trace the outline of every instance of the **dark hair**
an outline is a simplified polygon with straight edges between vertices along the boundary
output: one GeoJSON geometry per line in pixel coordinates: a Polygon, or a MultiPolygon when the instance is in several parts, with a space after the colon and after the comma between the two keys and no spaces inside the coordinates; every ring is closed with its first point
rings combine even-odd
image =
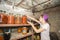
{"type": "MultiPolygon", "coordinates": [[[[50,24],[48,25],[51,25],[49,21],[48,22],[48,18],[44,20],[48,23],[50,24]]],[[[42,15],[40,16],[44,18],[44,15],[46,14],[40,14],[42,15]]]]}
{"type": "MultiPolygon", "coordinates": [[[[45,18],[44,17],[45,14],[41,14],[41,17],[45,18]]],[[[47,22],[49,22],[48,19],[48,18],[44,20],[47,22]]]]}

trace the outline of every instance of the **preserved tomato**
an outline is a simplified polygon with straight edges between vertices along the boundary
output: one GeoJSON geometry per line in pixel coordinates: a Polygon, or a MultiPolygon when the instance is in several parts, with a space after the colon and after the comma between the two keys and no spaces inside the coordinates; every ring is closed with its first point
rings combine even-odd
{"type": "Polygon", "coordinates": [[[22,24],[27,24],[27,16],[24,15],[22,18],[22,24]]]}
{"type": "Polygon", "coordinates": [[[18,33],[21,33],[22,29],[20,28],[18,28],[18,33]]]}
{"type": "Polygon", "coordinates": [[[8,24],[14,24],[15,22],[15,17],[12,15],[8,15],[8,24]]]}
{"type": "Polygon", "coordinates": [[[15,19],[15,24],[21,24],[21,17],[17,16],[15,19]]]}
{"type": "Polygon", "coordinates": [[[2,36],[0,36],[0,40],[4,40],[4,37],[2,36]]]}
{"type": "Polygon", "coordinates": [[[27,34],[28,28],[24,27],[22,29],[22,33],[23,35],[27,34]]]}
{"type": "Polygon", "coordinates": [[[7,15],[3,13],[1,13],[0,16],[0,24],[6,24],[7,22],[7,15]]]}

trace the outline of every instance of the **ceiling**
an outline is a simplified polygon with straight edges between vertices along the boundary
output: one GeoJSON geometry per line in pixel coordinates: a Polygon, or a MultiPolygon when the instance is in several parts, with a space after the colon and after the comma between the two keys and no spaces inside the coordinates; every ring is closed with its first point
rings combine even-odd
{"type": "Polygon", "coordinates": [[[15,7],[19,7],[29,10],[36,11],[37,9],[37,11],[41,10],[52,7],[58,5],[60,5],[60,0],[0,0],[0,4],[5,4],[13,6],[13,9],[15,7]]]}

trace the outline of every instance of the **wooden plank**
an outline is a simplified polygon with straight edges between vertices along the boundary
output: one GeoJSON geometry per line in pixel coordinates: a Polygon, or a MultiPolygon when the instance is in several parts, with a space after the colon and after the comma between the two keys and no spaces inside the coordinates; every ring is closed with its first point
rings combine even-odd
{"type": "MultiPolygon", "coordinates": [[[[13,27],[24,26],[32,26],[29,24],[0,24],[0,27],[13,27]]],[[[34,25],[38,25],[36,22],[34,25]]]]}
{"type": "Polygon", "coordinates": [[[34,33],[29,33],[25,35],[17,39],[25,38],[24,37],[30,36],[34,33]]]}
{"type": "Polygon", "coordinates": [[[28,33],[25,35],[17,34],[16,32],[17,35],[12,34],[11,39],[9,40],[12,40],[17,39],[15,40],[19,39],[30,36],[34,33],[28,33]]]}
{"type": "Polygon", "coordinates": [[[0,24],[0,27],[12,27],[23,26],[31,26],[28,24],[0,24]]]}

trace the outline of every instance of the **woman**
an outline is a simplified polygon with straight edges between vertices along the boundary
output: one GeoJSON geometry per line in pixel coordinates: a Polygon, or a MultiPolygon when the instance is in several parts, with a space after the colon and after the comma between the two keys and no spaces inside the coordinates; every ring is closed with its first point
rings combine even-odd
{"type": "Polygon", "coordinates": [[[49,32],[50,28],[50,26],[48,22],[48,15],[47,14],[44,14],[40,15],[39,21],[29,16],[26,16],[29,18],[35,21],[40,24],[41,27],[38,29],[34,26],[34,24],[30,22],[28,22],[32,27],[36,33],[40,33],[41,31],[41,40],[50,40],[49,32]]]}

